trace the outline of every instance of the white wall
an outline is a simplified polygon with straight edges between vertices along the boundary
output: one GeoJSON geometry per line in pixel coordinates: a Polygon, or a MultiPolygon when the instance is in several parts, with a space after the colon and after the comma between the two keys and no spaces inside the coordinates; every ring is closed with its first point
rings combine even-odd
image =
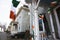
{"type": "Polygon", "coordinates": [[[16,20],[18,23],[18,31],[20,32],[24,32],[25,30],[29,30],[30,19],[28,13],[28,11],[22,10],[16,20]],[[20,26],[20,30],[19,28],[20,26]]]}

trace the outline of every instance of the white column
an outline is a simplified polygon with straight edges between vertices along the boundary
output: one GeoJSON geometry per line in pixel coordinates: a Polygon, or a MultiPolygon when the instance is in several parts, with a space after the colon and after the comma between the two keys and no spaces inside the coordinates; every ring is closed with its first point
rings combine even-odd
{"type": "Polygon", "coordinates": [[[32,30],[33,20],[33,9],[31,4],[29,5],[30,13],[30,34],[33,34],[33,28],[32,30]]]}
{"type": "Polygon", "coordinates": [[[30,33],[33,34],[33,28],[32,30],[33,22],[33,17],[31,13],[30,15],[30,33]]]}
{"type": "Polygon", "coordinates": [[[56,11],[57,10],[54,10],[54,14],[55,16],[58,29],[58,32],[60,38],[60,26],[58,18],[56,11]]]}
{"type": "Polygon", "coordinates": [[[13,28],[13,24],[12,22],[11,29],[11,34],[14,29],[13,28]]]}
{"type": "Polygon", "coordinates": [[[34,38],[35,40],[40,40],[41,39],[39,33],[39,29],[38,20],[38,14],[36,9],[34,12],[34,38]],[[39,38],[40,38],[40,39],[39,39],[39,38]]]}
{"type": "Polygon", "coordinates": [[[56,39],[55,34],[53,22],[51,14],[49,15],[51,24],[52,32],[53,38],[56,39]]]}

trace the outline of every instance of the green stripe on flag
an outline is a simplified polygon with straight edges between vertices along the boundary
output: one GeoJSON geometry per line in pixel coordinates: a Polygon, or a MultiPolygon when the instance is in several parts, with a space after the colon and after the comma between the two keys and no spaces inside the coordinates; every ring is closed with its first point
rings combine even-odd
{"type": "Polygon", "coordinates": [[[20,2],[15,0],[12,0],[12,3],[14,7],[17,7],[20,2]]]}

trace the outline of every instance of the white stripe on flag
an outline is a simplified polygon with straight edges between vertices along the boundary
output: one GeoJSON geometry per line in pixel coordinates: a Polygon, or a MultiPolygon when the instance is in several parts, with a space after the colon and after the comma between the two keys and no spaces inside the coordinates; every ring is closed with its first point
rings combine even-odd
{"type": "Polygon", "coordinates": [[[16,14],[16,9],[12,4],[11,6],[11,11],[15,12],[13,13],[16,14]]]}

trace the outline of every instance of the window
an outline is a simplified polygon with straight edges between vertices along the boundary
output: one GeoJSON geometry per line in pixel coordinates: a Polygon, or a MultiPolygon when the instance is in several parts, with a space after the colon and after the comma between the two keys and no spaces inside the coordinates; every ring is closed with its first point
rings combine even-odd
{"type": "Polygon", "coordinates": [[[39,18],[39,30],[42,31],[43,31],[42,22],[41,18],[40,20],[39,18]]]}
{"type": "Polygon", "coordinates": [[[19,28],[20,30],[20,27],[19,28]]]}
{"type": "Polygon", "coordinates": [[[15,28],[16,31],[17,29],[17,24],[13,24],[13,25],[15,28]]]}

